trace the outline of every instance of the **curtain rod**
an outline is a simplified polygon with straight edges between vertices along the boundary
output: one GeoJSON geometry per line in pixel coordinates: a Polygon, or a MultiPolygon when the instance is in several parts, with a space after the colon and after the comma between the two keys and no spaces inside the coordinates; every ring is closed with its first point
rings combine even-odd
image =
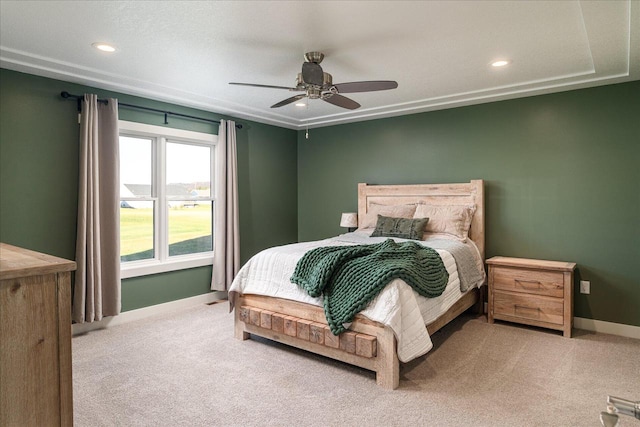
{"type": "MultiPolygon", "coordinates": [[[[164,124],[168,124],[167,116],[170,115],[185,118],[202,121],[213,123],[220,124],[219,120],[210,119],[189,115],[163,110],[146,107],[130,104],[118,102],[118,106],[132,109],[136,109],[154,112],[161,113],[165,115],[165,119],[164,124]]],[[[78,110],[79,112],[81,109],[81,102],[84,96],[74,95],[64,91],[60,94],[62,98],[69,99],[73,99],[77,100],[78,110]]],[[[108,99],[98,99],[98,102],[106,104],[108,103],[108,99]]],[[[237,124],[234,126],[238,129],[242,129],[242,124],[237,124]]]]}

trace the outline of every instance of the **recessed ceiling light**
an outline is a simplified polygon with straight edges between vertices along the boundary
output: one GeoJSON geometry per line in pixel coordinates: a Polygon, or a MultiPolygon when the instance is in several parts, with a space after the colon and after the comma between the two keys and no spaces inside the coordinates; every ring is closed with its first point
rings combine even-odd
{"type": "Polygon", "coordinates": [[[92,46],[97,49],[106,52],[115,52],[116,48],[109,44],[100,42],[95,42],[97,43],[93,43],[92,46]]]}
{"type": "Polygon", "coordinates": [[[295,104],[295,106],[300,107],[305,107],[306,105],[307,104],[303,102],[299,102],[295,104]]]}
{"type": "Polygon", "coordinates": [[[511,63],[507,60],[498,60],[493,62],[490,64],[494,67],[503,67],[511,63]]]}

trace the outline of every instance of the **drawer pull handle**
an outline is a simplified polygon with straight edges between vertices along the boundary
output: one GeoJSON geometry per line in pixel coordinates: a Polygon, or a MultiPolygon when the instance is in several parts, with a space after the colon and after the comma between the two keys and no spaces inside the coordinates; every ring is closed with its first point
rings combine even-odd
{"type": "Polygon", "coordinates": [[[514,307],[516,310],[520,308],[521,309],[523,309],[535,311],[541,311],[540,307],[531,307],[523,305],[515,304],[514,303],[514,307]]]}
{"type": "Polygon", "coordinates": [[[540,289],[541,285],[541,282],[539,281],[533,281],[525,280],[515,279],[515,282],[521,285],[522,287],[527,288],[526,284],[531,284],[536,285],[535,287],[536,289],[540,289]]]}

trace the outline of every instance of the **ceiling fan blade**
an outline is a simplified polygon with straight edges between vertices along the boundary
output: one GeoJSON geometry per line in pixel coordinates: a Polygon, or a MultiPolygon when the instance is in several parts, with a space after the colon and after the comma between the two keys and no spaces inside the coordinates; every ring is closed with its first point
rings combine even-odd
{"type": "Polygon", "coordinates": [[[307,96],[306,94],[301,94],[286,99],[275,104],[270,107],[272,108],[276,108],[284,106],[301,99],[307,96]]]}
{"type": "Polygon", "coordinates": [[[334,94],[330,96],[322,99],[327,102],[340,107],[352,110],[359,108],[361,105],[355,101],[351,99],[338,94],[334,94]]]}
{"type": "Polygon", "coordinates": [[[312,62],[304,62],[302,68],[302,76],[304,83],[313,85],[322,86],[323,82],[324,73],[320,65],[316,63],[312,62]]]}
{"type": "Polygon", "coordinates": [[[245,83],[230,82],[229,84],[234,85],[248,86],[255,87],[267,88],[282,89],[294,91],[300,90],[296,88],[268,85],[257,84],[245,83]]]}
{"type": "Polygon", "coordinates": [[[361,92],[376,91],[394,89],[398,87],[398,83],[395,81],[388,81],[366,81],[343,83],[332,85],[337,89],[338,93],[352,93],[361,92]]]}

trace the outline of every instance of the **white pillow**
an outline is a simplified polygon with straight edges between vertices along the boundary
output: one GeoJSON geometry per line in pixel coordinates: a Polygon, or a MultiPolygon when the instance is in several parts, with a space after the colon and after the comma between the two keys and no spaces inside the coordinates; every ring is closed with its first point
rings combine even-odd
{"type": "Polygon", "coordinates": [[[429,218],[425,228],[425,237],[430,233],[435,233],[452,236],[459,240],[466,241],[476,207],[475,205],[439,205],[419,204],[416,209],[414,214],[414,218],[429,218]]]}
{"type": "Polygon", "coordinates": [[[413,218],[416,210],[416,204],[394,205],[383,205],[371,203],[365,216],[359,223],[359,229],[375,228],[376,227],[378,215],[397,218],[413,218]]]}

